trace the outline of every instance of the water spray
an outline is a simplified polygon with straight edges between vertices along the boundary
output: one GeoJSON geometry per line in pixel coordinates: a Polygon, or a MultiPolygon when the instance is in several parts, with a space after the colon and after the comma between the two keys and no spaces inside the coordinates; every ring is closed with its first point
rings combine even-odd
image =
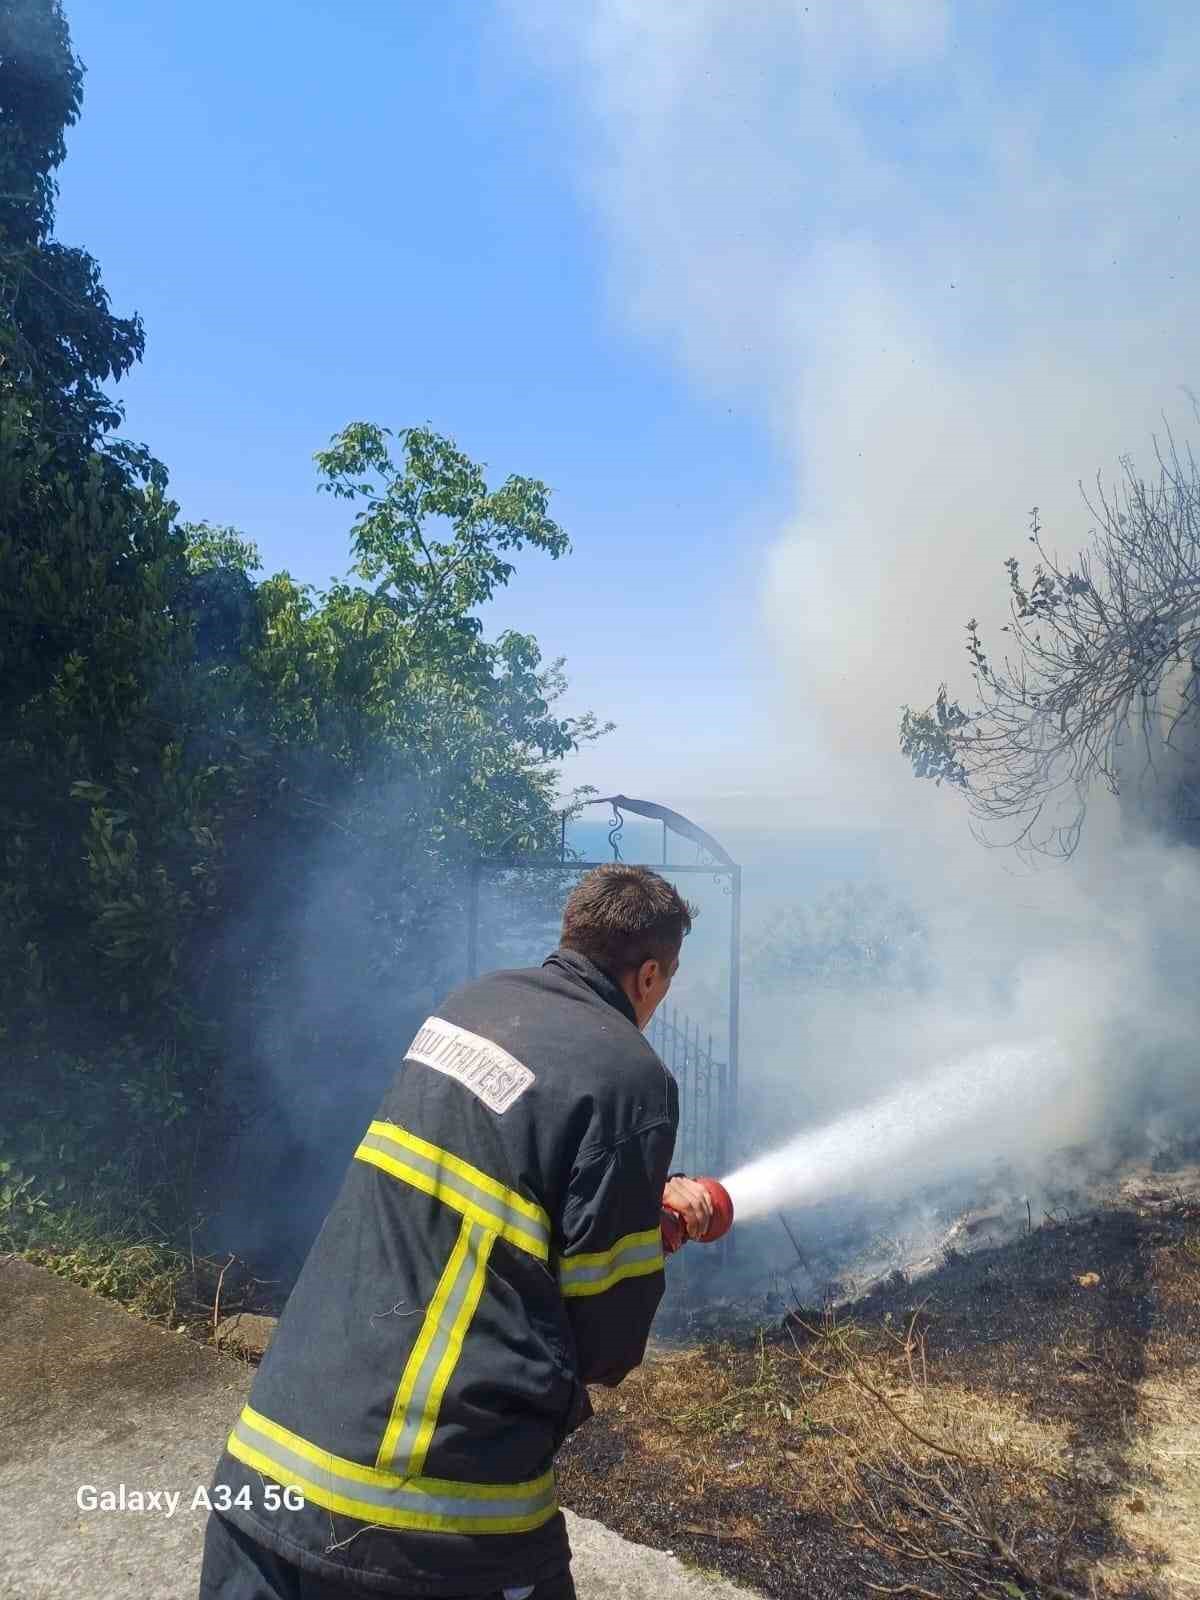
{"type": "MultiPolygon", "coordinates": [[[[706,1189],[713,1205],[710,1223],[698,1242],[713,1243],[729,1233],[736,1215],[746,1222],[778,1211],[785,1204],[817,1204],[851,1185],[879,1184],[898,1170],[918,1166],[923,1152],[940,1147],[944,1161],[946,1142],[964,1142],[971,1131],[980,1129],[1016,1095],[1027,1115],[1058,1092],[1069,1075],[1068,1055],[1054,1039],[1029,1045],[996,1047],[971,1054],[819,1129],[804,1133],[784,1147],[754,1159],[720,1181],[709,1176],[694,1180],[706,1189]]],[[[689,1237],[682,1214],[663,1204],[661,1222],[664,1253],[673,1254],[689,1237]]]]}
{"type": "Polygon", "coordinates": [[[750,1161],[714,1186],[727,1196],[730,1223],[735,1209],[743,1222],[775,1213],[785,1204],[817,1204],[853,1185],[879,1185],[903,1169],[912,1183],[925,1155],[936,1148],[945,1162],[947,1147],[957,1144],[969,1150],[968,1135],[983,1129],[1015,1100],[1028,1116],[1058,1093],[1069,1076],[1069,1058],[1056,1041],[1050,1038],[1031,1045],[997,1047],[973,1053],[823,1127],[802,1134],[786,1146],[750,1161]]]}

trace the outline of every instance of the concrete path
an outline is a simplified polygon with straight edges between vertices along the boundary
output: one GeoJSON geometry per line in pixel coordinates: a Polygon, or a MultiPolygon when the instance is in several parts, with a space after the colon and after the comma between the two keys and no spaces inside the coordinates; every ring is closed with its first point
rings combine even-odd
{"type": "MultiPolygon", "coordinates": [[[[217,1455],[249,1387],[251,1370],[240,1362],[136,1320],[122,1309],[16,1258],[0,1263],[0,1600],[195,1600],[206,1511],[189,1505],[196,1489],[208,1484],[217,1455]],[[80,1490],[116,1491],[178,1492],[178,1509],[102,1510],[79,1505],[80,1490]]],[[[599,1524],[568,1515],[579,1600],[747,1600],[747,1591],[689,1571],[671,1556],[629,1543],[599,1524]]]]}

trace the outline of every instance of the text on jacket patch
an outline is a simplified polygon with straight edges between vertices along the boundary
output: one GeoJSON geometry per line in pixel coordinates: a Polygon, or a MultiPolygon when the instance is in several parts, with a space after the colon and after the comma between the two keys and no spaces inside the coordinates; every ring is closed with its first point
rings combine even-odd
{"type": "Polygon", "coordinates": [[[434,1068],[461,1083],[497,1114],[505,1112],[534,1081],[534,1075],[526,1066],[495,1043],[435,1016],[426,1019],[406,1053],[406,1058],[434,1068]]]}

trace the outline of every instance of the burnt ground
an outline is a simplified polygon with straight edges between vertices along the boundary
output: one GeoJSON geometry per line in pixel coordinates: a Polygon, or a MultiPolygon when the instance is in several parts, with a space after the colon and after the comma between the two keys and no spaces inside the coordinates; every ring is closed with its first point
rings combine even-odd
{"type": "Polygon", "coordinates": [[[798,1308],[755,1333],[657,1353],[617,1390],[593,1393],[597,1416],[568,1442],[560,1457],[563,1502],[638,1541],[657,1545],[773,1596],[1122,1596],[1129,1600],[1200,1594],[1200,1185],[1173,1188],[1149,1183],[1087,1217],[1049,1219],[1007,1243],[961,1255],[948,1247],[936,1269],[913,1282],[900,1272],[863,1297],[832,1310],[798,1308]]]}

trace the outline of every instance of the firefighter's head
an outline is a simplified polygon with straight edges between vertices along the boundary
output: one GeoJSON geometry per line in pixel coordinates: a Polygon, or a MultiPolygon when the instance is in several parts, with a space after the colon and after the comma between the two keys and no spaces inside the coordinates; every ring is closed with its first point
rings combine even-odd
{"type": "Polygon", "coordinates": [[[664,877],[645,867],[615,862],[595,868],[580,880],[566,901],[560,944],[590,959],[619,983],[633,1005],[639,1027],[645,1027],[668,991],[679,964],[681,946],[697,912],[664,877]]]}

